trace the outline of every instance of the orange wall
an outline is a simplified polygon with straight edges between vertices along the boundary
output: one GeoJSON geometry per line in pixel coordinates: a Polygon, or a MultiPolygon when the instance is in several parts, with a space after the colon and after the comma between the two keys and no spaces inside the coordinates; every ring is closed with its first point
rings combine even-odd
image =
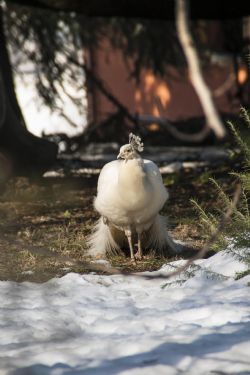
{"type": "MultiPolygon", "coordinates": [[[[156,76],[149,70],[143,70],[141,76],[141,81],[138,86],[134,79],[129,77],[131,70],[130,66],[131,62],[126,63],[121,52],[112,48],[107,40],[104,40],[100,48],[91,52],[91,67],[96,74],[104,81],[106,86],[113,95],[133,113],[148,114],[158,115],[158,111],[154,101],[154,95],[159,96],[164,106],[165,116],[170,120],[179,120],[202,115],[203,113],[200,103],[186,73],[181,76],[174,67],[168,66],[169,74],[167,78],[163,79],[156,76]]],[[[228,77],[233,74],[233,68],[231,64],[221,66],[217,65],[210,66],[204,70],[205,79],[212,91],[219,87],[227,81],[228,77]]],[[[111,113],[116,112],[115,108],[98,90],[94,89],[92,98],[89,98],[92,107],[93,100],[95,104],[92,108],[92,119],[99,121],[104,119],[111,113]]],[[[230,113],[237,113],[239,109],[240,104],[237,100],[233,99],[236,89],[233,80],[231,80],[231,85],[223,94],[215,98],[215,102],[218,109],[223,112],[230,113]]]]}

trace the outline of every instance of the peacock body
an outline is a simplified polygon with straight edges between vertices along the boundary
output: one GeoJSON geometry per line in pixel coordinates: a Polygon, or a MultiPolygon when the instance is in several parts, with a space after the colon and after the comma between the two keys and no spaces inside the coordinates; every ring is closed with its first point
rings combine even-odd
{"type": "Polygon", "coordinates": [[[169,194],[163,183],[161,174],[156,164],[149,160],[142,159],[139,153],[143,150],[143,145],[140,138],[130,133],[129,143],[121,147],[117,160],[107,163],[101,171],[98,181],[97,192],[97,196],[94,201],[94,206],[101,216],[96,224],[92,233],[89,239],[89,254],[93,256],[104,256],[119,253],[128,243],[130,251],[131,258],[135,260],[134,243],[136,236],[138,241],[138,250],[137,254],[138,258],[142,258],[142,250],[153,250],[156,254],[165,255],[176,246],[169,236],[166,229],[166,220],[159,213],[168,198],[169,194]]]}

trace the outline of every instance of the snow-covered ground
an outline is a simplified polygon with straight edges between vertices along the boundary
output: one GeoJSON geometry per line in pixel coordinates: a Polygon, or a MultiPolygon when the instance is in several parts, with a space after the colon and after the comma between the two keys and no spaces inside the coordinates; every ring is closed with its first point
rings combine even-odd
{"type": "Polygon", "coordinates": [[[160,271],[133,276],[114,275],[116,276],[81,275],[70,273],[61,278],[55,278],[44,284],[4,282],[0,282],[0,319],[1,329],[0,374],[23,375],[72,375],[97,374],[101,375],[122,374],[155,374],[160,375],[185,374],[250,374],[250,329],[249,288],[250,276],[246,276],[237,281],[233,279],[237,272],[243,272],[247,267],[235,259],[228,253],[222,252],[206,260],[201,260],[188,272],[174,279],[151,278],[146,276],[168,273],[184,261],[177,261],[163,267],[160,271]]]}

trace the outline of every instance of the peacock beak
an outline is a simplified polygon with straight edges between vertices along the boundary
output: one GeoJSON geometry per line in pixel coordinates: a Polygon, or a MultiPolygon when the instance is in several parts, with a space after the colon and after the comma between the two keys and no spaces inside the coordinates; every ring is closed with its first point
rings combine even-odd
{"type": "Polygon", "coordinates": [[[121,159],[122,157],[120,152],[117,157],[117,159],[121,159]]]}

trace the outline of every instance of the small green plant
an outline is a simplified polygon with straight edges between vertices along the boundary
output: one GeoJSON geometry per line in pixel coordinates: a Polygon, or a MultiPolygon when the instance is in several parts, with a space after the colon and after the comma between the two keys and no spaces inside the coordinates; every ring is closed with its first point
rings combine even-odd
{"type": "MultiPolygon", "coordinates": [[[[230,222],[225,227],[222,233],[218,236],[217,241],[213,244],[212,249],[218,251],[225,248],[233,241],[232,252],[234,248],[249,248],[250,244],[250,211],[249,207],[250,197],[250,147],[248,143],[243,140],[239,132],[233,124],[229,121],[229,127],[244,156],[244,172],[238,173],[230,173],[241,183],[242,191],[240,201],[237,206],[233,211],[230,222]]],[[[191,201],[199,215],[200,223],[207,238],[209,238],[215,231],[218,226],[221,215],[231,206],[231,198],[213,178],[209,178],[217,192],[220,203],[220,206],[212,214],[211,212],[207,213],[196,200],[191,201]]],[[[250,128],[250,114],[245,108],[241,108],[241,114],[247,126],[250,128]]],[[[240,255],[241,260],[250,264],[250,255],[248,251],[248,254],[240,255]]]]}

